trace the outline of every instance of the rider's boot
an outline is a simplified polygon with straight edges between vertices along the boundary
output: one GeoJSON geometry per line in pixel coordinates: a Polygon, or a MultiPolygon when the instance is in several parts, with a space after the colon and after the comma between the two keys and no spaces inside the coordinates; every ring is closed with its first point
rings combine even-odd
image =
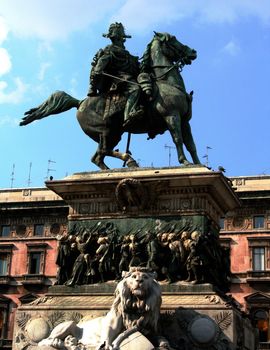
{"type": "Polygon", "coordinates": [[[143,107],[138,105],[139,96],[140,92],[138,89],[134,89],[131,94],[130,94],[126,103],[124,114],[124,120],[123,127],[126,128],[131,125],[135,121],[139,119],[143,116],[144,112],[143,107]]]}
{"type": "Polygon", "coordinates": [[[126,128],[128,127],[136,121],[140,119],[144,114],[144,110],[141,108],[138,109],[130,113],[129,114],[125,120],[123,124],[123,127],[126,128]]]}

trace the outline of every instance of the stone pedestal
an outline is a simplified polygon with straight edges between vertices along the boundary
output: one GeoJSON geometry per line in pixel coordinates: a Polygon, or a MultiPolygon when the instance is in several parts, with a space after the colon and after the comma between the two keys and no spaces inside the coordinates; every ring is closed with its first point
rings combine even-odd
{"type": "MultiPolygon", "coordinates": [[[[228,211],[239,205],[239,201],[228,179],[221,172],[214,172],[202,166],[189,166],[191,167],[135,169],[137,170],[123,169],[74,174],[62,180],[47,181],[46,186],[62,197],[70,207],[69,214],[69,227],[71,231],[82,227],[92,232],[101,226],[112,226],[118,236],[141,233],[148,231],[159,233],[166,232],[198,231],[205,236],[210,232],[218,238],[219,228],[219,219],[228,211]]],[[[224,294],[216,291],[211,284],[192,285],[184,282],[178,282],[171,284],[162,283],[162,302],[160,323],[164,336],[170,340],[172,346],[178,349],[255,349],[254,332],[249,322],[241,313],[235,301],[224,294]]],[[[94,318],[106,314],[113,302],[113,294],[116,284],[112,282],[70,287],[64,286],[52,286],[45,297],[41,298],[30,304],[18,307],[13,349],[20,350],[27,344],[32,344],[47,336],[52,328],[63,321],[72,320],[79,322],[82,317],[94,318]],[[40,331],[36,332],[37,326],[40,331]]]]}
{"type": "MultiPolygon", "coordinates": [[[[255,333],[248,319],[244,317],[235,301],[226,295],[221,295],[216,292],[212,285],[204,284],[192,286],[179,282],[171,285],[162,285],[162,301],[160,322],[163,336],[170,340],[171,345],[176,347],[181,345],[183,349],[247,349],[256,350],[255,333]]],[[[90,319],[105,315],[109,311],[114,299],[113,292],[117,283],[107,283],[103,284],[71,287],[61,286],[52,286],[45,297],[38,299],[30,304],[20,306],[17,312],[15,334],[13,349],[20,350],[27,344],[35,342],[48,335],[50,330],[63,321],[72,320],[78,323],[82,318],[90,319]],[[35,331],[38,327],[39,332],[35,331]]],[[[39,349],[37,346],[29,349],[39,349]]]]}
{"type": "Polygon", "coordinates": [[[186,224],[193,225],[204,232],[209,229],[209,219],[212,225],[218,232],[219,228],[219,219],[228,211],[239,205],[239,201],[232,188],[230,181],[220,172],[214,172],[203,166],[188,166],[190,167],[135,169],[120,169],[87,173],[78,173],[58,181],[50,181],[46,183],[47,187],[62,197],[70,207],[69,216],[70,227],[77,223],[82,224],[91,229],[98,221],[105,222],[110,222],[116,225],[121,234],[129,233],[140,229],[153,228],[157,219],[168,228],[173,224],[176,231],[186,224]]]}

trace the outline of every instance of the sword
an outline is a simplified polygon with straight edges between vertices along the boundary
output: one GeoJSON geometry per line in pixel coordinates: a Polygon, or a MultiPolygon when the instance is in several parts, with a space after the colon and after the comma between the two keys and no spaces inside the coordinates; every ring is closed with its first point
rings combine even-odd
{"type": "MultiPolygon", "coordinates": [[[[125,153],[131,154],[131,151],[130,153],[129,149],[131,138],[131,134],[132,133],[128,132],[128,136],[127,141],[126,149],[125,153]]],[[[123,164],[123,167],[125,167],[127,160],[125,160],[123,164]]]]}
{"type": "Polygon", "coordinates": [[[110,77],[116,79],[120,81],[126,82],[137,86],[140,86],[140,84],[126,79],[115,76],[108,73],[102,72],[101,73],[102,75],[110,77]]]}

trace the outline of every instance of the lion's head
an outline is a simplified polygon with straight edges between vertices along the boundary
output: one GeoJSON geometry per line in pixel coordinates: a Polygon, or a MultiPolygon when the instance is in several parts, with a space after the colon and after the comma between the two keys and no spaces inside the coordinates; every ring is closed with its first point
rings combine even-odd
{"type": "Polygon", "coordinates": [[[155,278],[155,274],[144,268],[139,268],[131,268],[131,270],[125,274],[123,278],[118,284],[115,292],[116,296],[112,309],[119,315],[121,314],[125,328],[128,329],[134,326],[140,327],[142,329],[152,331],[156,331],[160,311],[161,301],[161,289],[155,278]]]}
{"type": "Polygon", "coordinates": [[[150,290],[154,282],[153,279],[153,274],[152,274],[135,269],[127,274],[125,278],[126,284],[126,285],[134,296],[135,296],[139,299],[142,299],[149,294],[149,290],[150,290]]]}

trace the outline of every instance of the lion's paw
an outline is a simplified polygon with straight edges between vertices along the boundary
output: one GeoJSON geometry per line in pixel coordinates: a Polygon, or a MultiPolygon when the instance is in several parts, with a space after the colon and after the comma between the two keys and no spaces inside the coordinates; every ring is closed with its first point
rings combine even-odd
{"type": "Polygon", "coordinates": [[[38,343],[39,346],[49,346],[53,347],[57,349],[63,349],[65,348],[64,343],[61,339],[57,338],[49,338],[45,339],[38,343]]]}

